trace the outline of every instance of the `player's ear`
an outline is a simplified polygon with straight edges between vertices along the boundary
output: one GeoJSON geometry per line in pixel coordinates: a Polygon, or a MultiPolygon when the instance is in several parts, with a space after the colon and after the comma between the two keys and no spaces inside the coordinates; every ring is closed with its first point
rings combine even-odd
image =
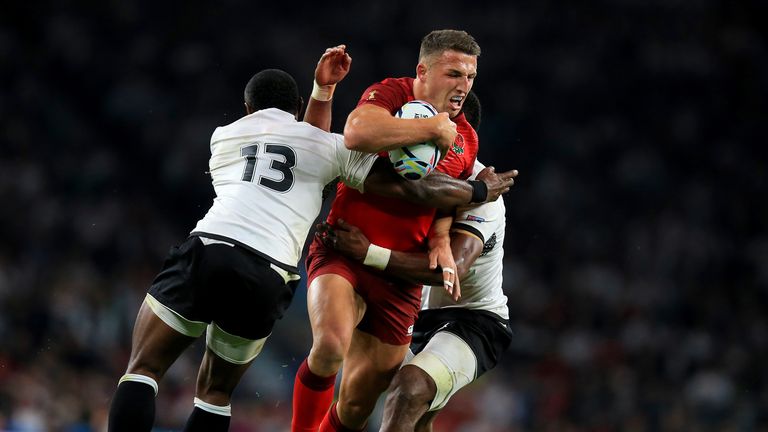
{"type": "Polygon", "coordinates": [[[249,115],[255,112],[250,105],[246,102],[244,102],[245,109],[246,113],[246,115],[249,115]]]}
{"type": "Polygon", "coordinates": [[[424,81],[426,78],[426,74],[428,69],[427,65],[421,62],[417,65],[416,71],[416,75],[418,80],[424,81]]]}

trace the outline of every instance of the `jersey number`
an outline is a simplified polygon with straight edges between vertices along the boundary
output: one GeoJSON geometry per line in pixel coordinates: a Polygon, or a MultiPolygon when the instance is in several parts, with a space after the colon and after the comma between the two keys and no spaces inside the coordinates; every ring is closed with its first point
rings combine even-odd
{"type": "Polygon", "coordinates": [[[264,167],[263,164],[258,164],[259,156],[259,144],[254,144],[241,148],[241,156],[246,159],[246,165],[243,174],[242,181],[253,182],[258,170],[258,184],[267,188],[280,192],[286,192],[292,188],[294,181],[294,175],[292,170],[296,164],[296,152],[290,147],[285,145],[275,144],[266,144],[264,152],[266,157],[270,162],[269,168],[264,167]],[[282,175],[282,178],[272,178],[266,175],[270,171],[276,171],[282,175]],[[279,160],[281,155],[284,160],[279,160]],[[278,155],[277,159],[274,155],[278,155]]]}

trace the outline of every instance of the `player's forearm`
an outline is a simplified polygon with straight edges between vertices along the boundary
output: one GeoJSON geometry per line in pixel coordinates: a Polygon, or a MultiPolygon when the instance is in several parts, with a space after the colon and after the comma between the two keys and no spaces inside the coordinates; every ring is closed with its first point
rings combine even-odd
{"type": "Polygon", "coordinates": [[[348,117],[344,130],[345,144],[349,149],[367,152],[387,151],[407,145],[433,140],[436,136],[436,131],[431,119],[401,119],[393,117],[383,108],[370,105],[364,105],[355,109],[348,117]]]}
{"type": "Polygon", "coordinates": [[[303,120],[304,121],[314,126],[327,132],[330,132],[331,121],[332,117],[332,101],[320,101],[310,97],[303,120]]]}
{"type": "Polygon", "coordinates": [[[473,187],[466,181],[455,179],[445,174],[435,171],[423,179],[416,181],[407,180],[395,173],[387,161],[382,158],[374,167],[365,180],[365,192],[382,196],[401,199],[419,205],[431,207],[450,213],[457,206],[469,204],[473,196],[473,187]]]}
{"type": "MultiPolygon", "coordinates": [[[[439,267],[434,270],[429,270],[429,256],[424,253],[411,253],[396,251],[392,251],[385,271],[390,274],[413,283],[428,285],[443,285],[443,272],[439,267]]],[[[463,236],[457,241],[452,241],[451,247],[457,268],[457,277],[464,278],[482,250],[482,243],[475,238],[469,238],[469,236],[463,236]]]]}
{"type": "Polygon", "coordinates": [[[453,215],[445,212],[440,212],[436,216],[431,227],[428,235],[429,239],[429,247],[432,249],[442,243],[448,247],[450,247],[450,229],[453,222],[453,215]]]}
{"type": "Polygon", "coordinates": [[[442,285],[443,279],[441,269],[429,270],[429,258],[427,254],[423,253],[409,253],[397,251],[392,251],[389,262],[386,268],[386,272],[390,274],[413,283],[428,285],[442,285]]]}
{"type": "Polygon", "coordinates": [[[427,202],[430,207],[434,207],[446,213],[452,213],[456,207],[469,204],[473,196],[473,188],[470,183],[464,180],[459,180],[438,171],[434,171],[429,175],[422,179],[417,181],[407,181],[405,188],[407,192],[413,195],[418,196],[421,202],[427,202]]]}
{"type": "MultiPolygon", "coordinates": [[[[327,244],[341,253],[364,264],[385,272],[393,276],[415,283],[430,285],[441,285],[443,281],[442,269],[438,267],[435,271],[429,269],[430,262],[429,255],[425,253],[396,251],[380,247],[369,242],[356,226],[344,226],[345,222],[339,221],[343,228],[334,234],[338,239],[327,244]]],[[[456,264],[456,277],[463,278],[483,250],[483,242],[473,234],[467,232],[452,230],[450,248],[456,264]]]]}

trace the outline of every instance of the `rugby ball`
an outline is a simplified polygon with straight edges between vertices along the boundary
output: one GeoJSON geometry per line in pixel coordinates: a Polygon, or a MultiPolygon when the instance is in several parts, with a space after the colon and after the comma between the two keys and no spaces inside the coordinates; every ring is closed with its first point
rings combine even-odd
{"type": "MultiPolygon", "coordinates": [[[[431,142],[423,142],[389,151],[389,157],[396,172],[403,177],[410,180],[418,180],[428,175],[435,167],[440,159],[440,150],[431,142]]],[[[396,112],[395,116],[399,118],[410,119],[430,118],[437,114],[436,109],[430,104],[424,101],[415,100],[409,102],[404,105],[396,112]]]]}

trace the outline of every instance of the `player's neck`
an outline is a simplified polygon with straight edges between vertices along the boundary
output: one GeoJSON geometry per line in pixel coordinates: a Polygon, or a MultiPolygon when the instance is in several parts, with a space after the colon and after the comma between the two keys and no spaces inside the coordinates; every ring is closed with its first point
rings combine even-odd
{"type": "Polygon", "coordinates": [[[413,93],[416,100],[422,100],[434,105],[432,101],[428,100],[426,89],[421,81],[417,77],[413,82],[413,93]]]}

